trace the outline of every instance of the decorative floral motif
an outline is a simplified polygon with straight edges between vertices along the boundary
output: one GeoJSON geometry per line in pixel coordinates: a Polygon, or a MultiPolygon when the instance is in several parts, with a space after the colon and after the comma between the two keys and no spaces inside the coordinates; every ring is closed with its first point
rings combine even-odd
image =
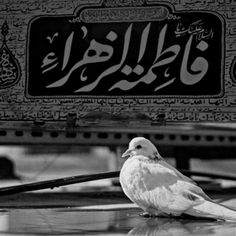
{"type": "Polygon", "coordinates": [[[14,85],[19,81],[20,77],[20,68],[19,64],[17,60],[11,52],[8,47],[6,43],[7,42],[6,37],[8,33],[9,28],[6,21],[5,21],[2,27],[2,31],[1,31],[3,38],[3,42],[2,46],[0,50],[0,89],[8,88],[13,86],[14,85]]]}

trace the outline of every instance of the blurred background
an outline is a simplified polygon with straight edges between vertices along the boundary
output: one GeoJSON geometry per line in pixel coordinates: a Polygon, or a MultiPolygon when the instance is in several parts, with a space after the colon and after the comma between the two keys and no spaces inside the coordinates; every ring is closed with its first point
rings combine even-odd
{"type": "MultiPolygon", "coordinates": [[[[46,145],[18,146],[0,146],[0,186],[6,186],[60,178],[85,174],[91,174],[110,171],[119,171],[125,159],[121,158],[122,153],[128,147],[128,143],[126,148],[125,146],[113,148],[102,146],[46,145]]],[[[199,171],[205,173],[210,173],[224,175],[234,175],[236,168],[236,160],[232,158],[228,158],[226,153],[224,158],[212,158],[211,150],[209,148],[206,152],[205,156],[202,156],[191,158],[190,154],[188,159],[182,159],[178,155],[177,160],[180,159],[180,162],[189,162],[189,169],[192,171],[199,171]]],[[[85,183],[75,184],[47,190],[48,191],[59,191],[63,192],[80,190],[81,188],[88,187],[94,187],[98,186],[103,187],[111,187],[116,182],[112,179],[105,179],[103,180],[93,181],[85,183]]],[[[166,146],[162,153],[160,150],[160,152],[167,162],[176,167],[176,156],[165,156],[169,152],[166,146]]],[[[215,180],[214,183],[219,182],[223,186],[234,186],[234,181],[226,180],[215,180]]],[[[195,177],[196,180],[203,179],[207,179],[202,177],[195,177]]],[[[210,188],[210,185],[206,185],[205,188],[210,188]]]]}

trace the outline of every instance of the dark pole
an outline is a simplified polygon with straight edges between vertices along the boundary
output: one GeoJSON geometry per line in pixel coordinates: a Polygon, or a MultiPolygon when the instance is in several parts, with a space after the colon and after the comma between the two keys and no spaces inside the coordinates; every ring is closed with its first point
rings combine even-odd
{"type": "Polygon", "coordinates": [[[7,187],[0,188],[0,196],[6,195],[19,193],[23,192],[39,190],[44,189],[51,189],[62,186],[79,183],[102,179],[113,178],[118,177],[119,175],[119,171],[115,171],[113,172],[106,172],[94,174],[82,175],[75,176],[62,178],[58,179],[43,181],[41,181],[33,183],[19,185],[7,187]]]}
{"type": "MultiPolygon", "coordinates": [[[[20,185],[13,186],[0,188],[0,196],[8,195],[13,194],[30,191],[32,191],[44,189],[52,189],[58,187],[67,185],[74,184],[96,180],[111,178],[115,178],[119,177],[120,171],[115,171],[111,172],[105,172],[93,174],[81,175],[51,180],[35,182],[35,183],[24,184],[20,185]]],[[[207,177],[215,179],[219,179],[232,180],[236,181],[236,176],[234,175],[222,175],[210,173],[205,173],[194,171],[184,170],[180,170],[184,175],[191,176],[198,176],[207,177]]]]}

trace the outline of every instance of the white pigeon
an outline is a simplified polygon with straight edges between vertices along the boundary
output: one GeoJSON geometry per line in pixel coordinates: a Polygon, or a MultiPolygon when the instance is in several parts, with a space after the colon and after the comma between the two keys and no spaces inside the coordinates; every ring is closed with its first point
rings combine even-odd
{"type": "Polygon", "coordinates": [[[210,219],[236,221],[236,211],[227,207],[214,202],[203,191],[195,182],[181,173],[176,169],[170,165],[161,157],[156,148],[150,141],[142,137],[136,137],[130,141],[128,150],[121,157],[128,157],[121,168],[120,177],[120,182],[124,192],[130,200],[144,210],[144,214],[151,216],[181,216],[182,214],[197,217],[212,218],[210,219]]]}

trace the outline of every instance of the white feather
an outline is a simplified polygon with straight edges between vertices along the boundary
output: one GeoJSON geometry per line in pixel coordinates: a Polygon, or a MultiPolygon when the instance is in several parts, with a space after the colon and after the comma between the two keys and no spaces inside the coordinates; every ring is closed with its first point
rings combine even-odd
{"type": "Polygon", "coordinates": [[[120,181],[123,191],[129,198],[146,212],[151,215],[155,215],[166,214],[176,216],[186,214],[199,217],[205,217],[224,220],[229,220],[236,221],[236,211],[222,205],[213,202],[203,191],[199,186],[189,178],[185,176],[162,159],[154,145],[148,140],[141,137],[133,139],[129,144],[129,148],[125,153],[125,155],[129,154],[130,156],[124,163],[120,173],[120,181]]]}

